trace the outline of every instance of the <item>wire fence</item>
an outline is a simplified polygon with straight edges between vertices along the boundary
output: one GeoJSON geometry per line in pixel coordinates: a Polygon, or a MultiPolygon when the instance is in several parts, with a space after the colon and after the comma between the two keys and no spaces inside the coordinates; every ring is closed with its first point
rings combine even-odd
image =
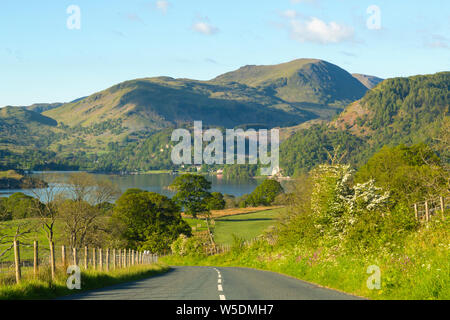
{"type": "Polygon", "coordinates": [[[450,196],[449,195],[445,196],[442,196],[427,200],[423,202],[416,203],[413,205],[415,216],[418,221],[422,221],[429,222],[433,217],[440,216],[445,220],[445,214],[450,208],[450,196]]]}
{"type": "Polygon", "coordinates": [[[51,271],[51,278],[53,279],[57,269],[65,271],[69,265],[75,265],[86,270],[89,269],[107,272],[115,269],[126,268],[137,265],[152,264],[158,262],[158,255],[147,251],[139,251],[131,249],[115,248],[89,248],[91,247],[76,248],[63,245],[57,246],[53,245],[53,256],[50,244],[41,244],[35,241],[32,244],[15,240],[11,244],[3,243],[0,247],[0,251],[5,253],[0,260],[0,283],[11,283],[13,278],[15,283],[19,283],[23,275],[31,275],[37,279],[43,276],[42,270],[51,271]]]}

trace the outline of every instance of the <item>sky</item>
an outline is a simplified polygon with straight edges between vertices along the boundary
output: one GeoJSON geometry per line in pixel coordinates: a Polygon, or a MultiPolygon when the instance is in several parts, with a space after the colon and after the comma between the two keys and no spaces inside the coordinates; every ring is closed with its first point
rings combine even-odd
{"type": "Polygon", "coordinates": [[[335,64],[352,73],[362,73],[385,78],[450,71],[450,0],[233,0],[122,0],[0,0],[0,105],[29,105],[35,103],[66,102],[100,91],[120,82],[143,77],[163,76],[207,80],[245,65],[261,65],[276,64],[300,58],[319,58],[335,64]]]}

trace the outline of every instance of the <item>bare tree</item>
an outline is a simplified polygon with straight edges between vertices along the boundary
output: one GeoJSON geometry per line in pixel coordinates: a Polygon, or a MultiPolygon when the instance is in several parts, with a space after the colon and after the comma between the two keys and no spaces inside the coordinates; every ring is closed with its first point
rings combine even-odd
{"type": "Polygon", "coordinates": [[[36,214],[34,214],[38,217],[42,229],[45,233],[49,244],[50,254],[50,263],[52,280],[54,280],[56,274],[55,251],[54,245],[55,233],[55,225],[58,213],[58,202],[62,201],[63,197],[61,190],[61,186],[57,175],[52,175],[47,177],[48,184],[43,182],[35,188],[30,190],[34,198],[34,204],[32,208],[36,214]]]}
{"type": "Polygon", "coordinates": [[[65,190],[66,196],[66,200],[60,203],[59,210],[59,217],[63,223],[65,232],[70,246],[74,247],[87,245],[95,239],[95,234],[104,230],[104,227],[99,218],[105,213],[99,206],[102,204],[112,201],[121,192],[113,183],[108,180],[96,179],[95,175],[84,173],[75,173],[70,175],[65,190]]]}

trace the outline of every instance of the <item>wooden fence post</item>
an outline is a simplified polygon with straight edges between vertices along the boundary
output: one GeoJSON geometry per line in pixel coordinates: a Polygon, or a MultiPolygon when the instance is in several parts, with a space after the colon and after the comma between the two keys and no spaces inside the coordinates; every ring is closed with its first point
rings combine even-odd
{"type": "Polygon", "coordinates": [[[34,264],[33,262],[34,277],[37,278],[39,273],[39,264],[38,247],[38,241],[34,241],[33,248],[34,264]]]}
{"type": "Polygon", "coordinates": [[[50,248],[50,260],[51,274],[52,280],[54,280],[56,275],[56,266],[55,255],[55,251],[54,242],[52,241],[49,242],[50,248]]]}
{"type": "Polygon", "coordinates": [[[96,249],[95,247],[91,250],[93,250],[92,253],[93,251],[92,258],[92,264],[95,271],[96,267],[96,249]]]}
{"type": "Polygon", "coordinates": [[[131,256],[131,265],[134,265],[134,257],[135,253],[133,248],[131,256]]]}
{"type": "Polygon", "coordinates": [[[123,263],[122,258],[122,251],[121,249],[117,250],[119,251],[119,255],[118,259],[119,265],[118,263],[120,269],[122,266],[122,261],[123,263]]]}
{"type": "Polygon", "coordinates": [[[113,255],[112,263],[113,262],[112,266],[113,270],[116,269],[116,250],[114,247],[112,255],[113,255]]]}
{"type": "Polygon", "coordinates": [[[109,272],[109,260],[110,250],[108,247],[106,250],[106,271],[109,272]]]}
{"type": "Polygon", "coordinates": [[[61,256],[63,268],[65,268],[66,264],[66,250],[65,245],[62,245],[61,250],[62,250],[61,252],[62,256],[61,256]]]}
{"type": "Polygon", "coordinates": [[[427,223],[430,219],[429,212],[428,201],[425,201],[425,205],[426,219],[427,223]]]}
{"type": "Polygon", "coordinates": [[[103,261],[102,248],[99,248],[99,270],[102,271],[103,269],[103,261]]]}
{"type": "Polygon", "coordinates": [[[76,267],[78,264],[77,248],[75,246],[73,249],[73,262],[76,267]]]}
{"type": "Polygon", "coordinates": [[[445,212],[444,199],[441,195],[440,200],[440,205],[441,209],[442,219],[445,220],[445,216],[444,214],[445,212]]]}
{"type": "Polygon", "coordinates": [[[123,251],[123,267],[127,268],[125,267],[127,267],[127,251],[125,248],[123,251]]]}
{"type": "Polygon", "coordinates": [[[418,211],[417,203],[415,203],[414,206],[415,216],[416,220],[419,220],[418,211]]]}
{"type": "Polygon", "coordinates": [[[19,240],[14,240],[13,244],[14,246],[15,268],[16,283],[19,284],[21,280],[21,275],[20,256],[19,240]]]}
{"type": "Polygon", "coordinates": [[[84,265],[85,269],[88,269],[88,248],[89,247],[85,246],[84,255],[84,265]]]}

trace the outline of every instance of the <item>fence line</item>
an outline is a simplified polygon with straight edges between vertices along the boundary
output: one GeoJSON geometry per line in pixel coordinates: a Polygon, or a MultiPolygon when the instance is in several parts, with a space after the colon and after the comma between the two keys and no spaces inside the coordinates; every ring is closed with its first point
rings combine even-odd
{"type": "MultiPolygon", "coordinates": [[[[109,248],[84,247],[84,250],[74,247],[68,247],[61,245],[59,250],[54,250],[61,253],[54,256],[54,268],[63,268],[65,271],[69,264],[76,265],[86,270],[90,268],[96,270],[108,272],[112,270],[139,265],[146,265],[158,262],[158,255],[147,251],[137,251],[130,249],[113,248],[112,250],[109,248]],[[84,257],[79,257],[81,252],[84,257]]],[[[41,266],[52,266],[51,250],[48,250],[48,254],[43,254],[42,249],[39,253],[39,242],[34,240],[33,245],[28,245],[17,240],[12,241],[13,257],[13,261],[0,261],[0,281],[2,276],[15,273],[15,283],[20,283],[22,278],[22,272],[25,267],[27,271],[32,271],[34,278],[39,278],[39,270],[41,266]],[[27,248],[31,248],[33,257],[28,259],[21,259],[21,251],[27,248]]],[[[54,273],[51,278],[54,279],[54,273]]]]}
{"type": "Polygon", "coordinates": [[[434,216],[440,215],[445,220],[445,211],[450,208],[449,204],[450,196],[445,197],[441,196],[433,199],[430,199],[423,202],[415,203],[413,206],[415,214],[415,218],[419,221],[429,222],[432,218],[434,216]]]}

